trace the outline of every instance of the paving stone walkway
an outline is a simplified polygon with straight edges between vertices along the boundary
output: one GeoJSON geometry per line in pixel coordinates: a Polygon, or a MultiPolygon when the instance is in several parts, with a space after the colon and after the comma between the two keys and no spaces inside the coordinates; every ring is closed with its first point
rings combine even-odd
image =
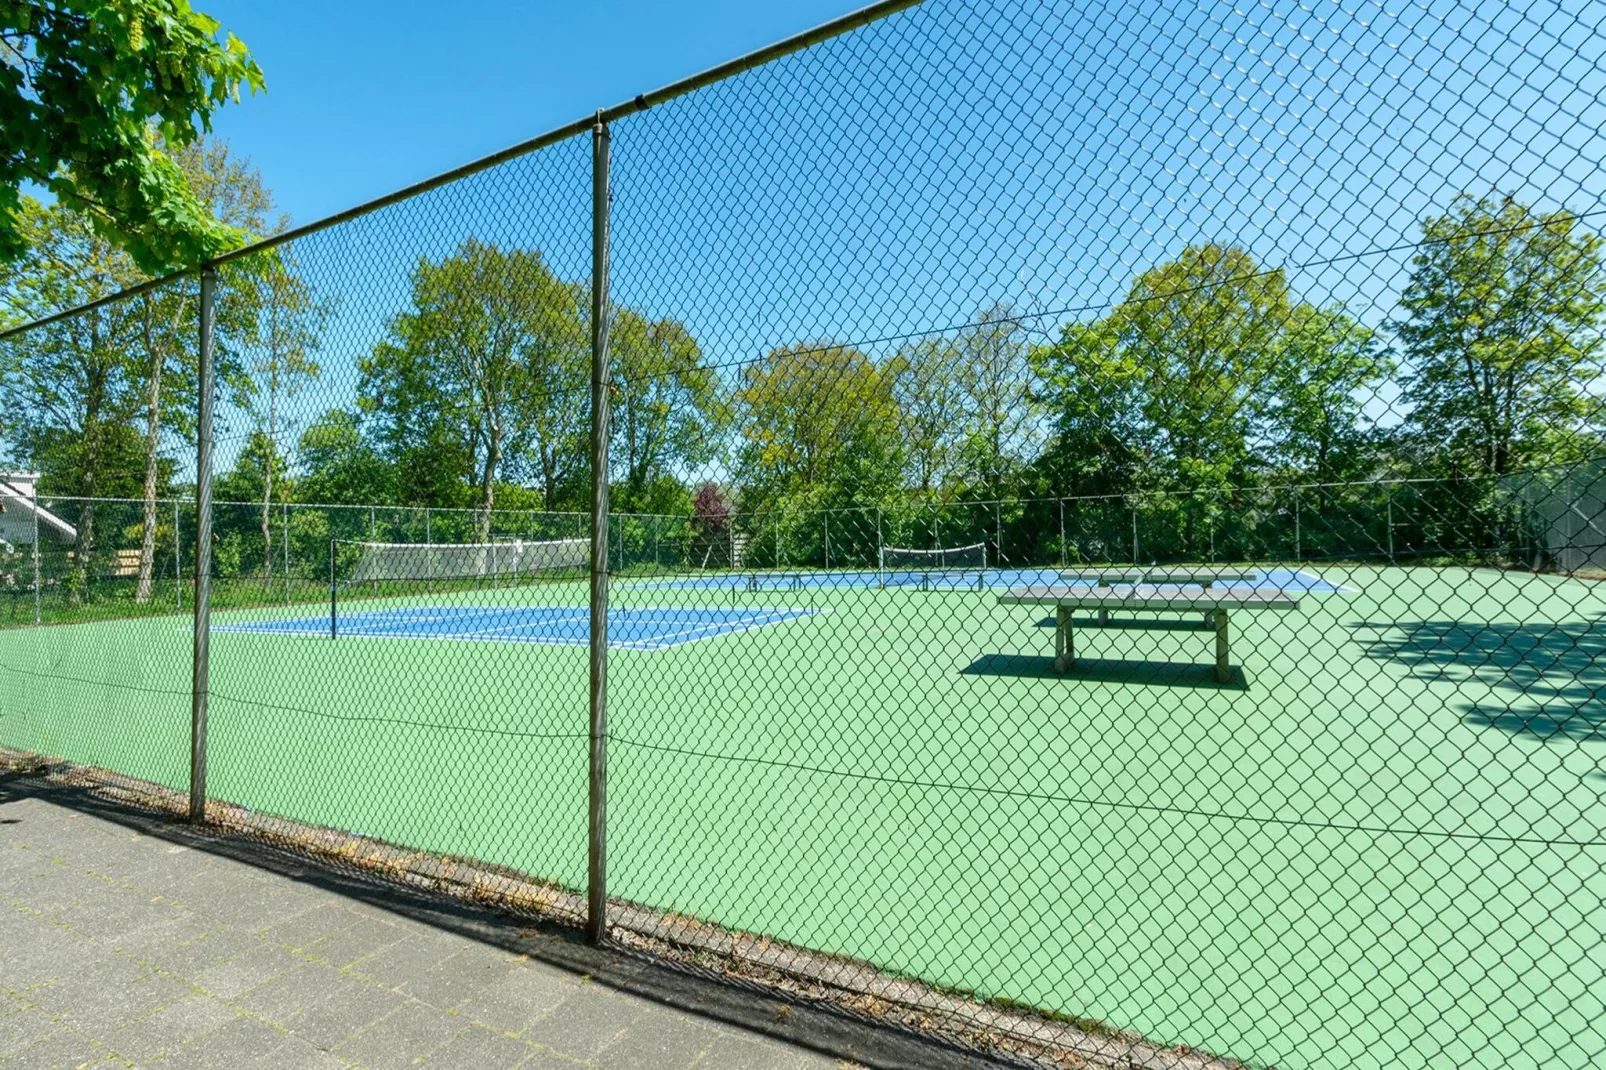
{"type": "MultiPolygon", "coordinates": [[[[449,925],[369,896],[345,894],[324,874],[268,867],[209,848],[204,836],[152,817],[121,820],[86,799],[0,777],[0,1067],[326,1067],[721,1068],[799,1070],[857,1065],[857,1050],[876,1050],[875,1029],[853,1023],[818,1026],[819,1043],[807,1046],[809,1022],[789,1009],[739,993],[696,993],[696,984],[650,976],[655,967],[549,935],[519,936],[535,953],[477,939],[465,923],[520,934],[515,922],[458,917],[449,925]],[[682,998],[651,998],[656,990],[682,998]]],[[[896,1037],[871,1065],[979,1065],[967,1058],[901,1050],[896,1037]]]]}

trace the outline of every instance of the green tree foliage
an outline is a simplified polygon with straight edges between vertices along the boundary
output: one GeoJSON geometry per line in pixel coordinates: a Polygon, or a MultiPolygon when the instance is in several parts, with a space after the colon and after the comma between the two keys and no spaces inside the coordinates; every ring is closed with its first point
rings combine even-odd
{"type": "Polygon", "coordinates": [[[301,435],[297,447],[297,457],[301,474],[295,485],[299,500],[312,503],[361,505],[396,501],[396,468],[364,439],[357,415],[339,408],[330,410],[312,422],[301,435]]]}
{"type": "Polygon", "coordinates": [[[771,351],[762,361],[746,369],[735,399],[743,436],[738,463],[750,499],[743,507],[771,508],[782,505],[798,508],[878,501],[897,485],[902,464],[893,380],[865,354],[852,346],[824,343],[784,346],[771,351]]]}
{"type": "Polygon", "coordinates": [[[361,364],[364,407],[376,416],[391,458],[399,462],[427,453],[439,465],[468,465],[451,474],[453,482],[466,479],[478,487],[479,537],[487,538],[497,483],[506,461],[516,468],[531,467],[539,475],[548,503],[585,458],[582,414],[588,405],[586,331],[580,315],[582,292],[556,278],[537,251],[507,249],[470,239],[441,261],[419,260],[411,277],[411,308],[393,319],[386,337],[361,364]]]}
{"type": "MultiPolygon", "coordinates": [[[[133,474],[141,470],[139,441],[129,422],[138,403],[140,364],[130,356],[138,352],[142,309],[139,301],[120,301],[25,333],[13,342],[14,360],[0,401],[14,446],[44,473],[40,493],[86,498],[133,494],[133,474]]],[[[28,198],[22,203],[19,231],[31,250],[27,261],[6,267],[5,290],[12,306],[28,318],[104,297],[140,280],[141,274],[127,255],[96,232],[85,217],[59,204],[46,207],[28,198]]],[[[85,500],[77,508],[78,568],[72,580],[78,593],[89,574],[85,566],[98,549],[95,502],[85,500]]]]}
{"type": "Polygon", "coordinates": [[[1065,325],[1056,344],[1032,348],[1030,357],[1038,384],[1038,400],[1049,414],[1050,437],[1036,464],[1045,489],[1057,496],[1086,496],[1124,493],[1136,480],[1143,463],[1147,434],[1144,415],[1146,377],[1130,350],[1121,347],[1118,328],[1112,319],[1065,325]]]}
{"type": "Polygon", "coordinates": [[[623,470],[624,481],[617,499],[618,509],[651,511],[655,499],[662,499],[663,480],[676,470],[686,471],[715,459],[732,415],[715,374],[707,367],[697,343],[683,324],[669,319],[652,321],[629,309],[616,310],[610,329],[613,384],[616,388],[611,412],[614,458],[623,470]]]}
{"type": "Polygon", "coordinates": [[[169,150],[181,150],[209,130],[213,112],[244,89],[263,89],[263,74],[243,44],[231,35],[219,43],[219,23],[179,0],[0,0],[0,128],[5,131],[6,151],[0,155],[0,260],[20,258],[30,245],[21,185],[30,181],[50,191],[61,205],[83,214],[97,238],[125,250],[137,268],[152,275],[194,264],[243,242],[240,231],[211,215],[169,150]]]}
{"type": "Polygon", "coordinates": [[[1580,446],[1580,434],[1594,414],[1585,386],[1597,376],[1602,352],[1600,331],[1603,308],[1601,241],[1567,212],[1540,213],[1506,196],[1460,197],[1446,214],[1424,221],[1423,236],[1401,304],[1404,315],[1397,327],[1407,371],[1404,384],[1413,426],[1446,467],[1457,473],[1503,475],[1529,465],[1567,459],[1580,446]]]}
{"type": "MultiPolygon", "coordinates": [[[[269,457],[279,458],[281,435],[285,430],[284,405],[321,373],[316,357],[322,331],[333,308],[333,301],[322,298],[300,272],[291,247],[280,246],[243,262],[244,299],[249,301],[255,314],[253,328],[242,341],[246,354],[239,392],[241,403],[252,419],[257,433],[267,437],[269,457]]],[[[271,583],[273,564],[272,507],[280,472],[274,464],[264,469],[260,517],[264,583],[271,583]]],[[[278,488],[280,500],[285,498],[283,488],[278,488]]]]}
{"type": "Polygon", "coordinates": [[[1340,306],[1317,307],[1302,303],[1290,309],[1284,328],[1281,354],[1266,384],[1262,413],[1268,438],[1266,461],[1279,464],[1295,480],[1328,482],[1364,478],[1369,437],[1362,429],[1361,417],[1365,403],[1375,397],[1378,386],[1393,370],[1393,364],[1376,332],[1358,323],[1340,306]]]}
{"type": "MultiPolygon", "coordinates": [[[[193,417],[199,368],[199,283],[193,278],[182,278],[140,296],[140,338],[144,365],[142,375],[145,464],[143,526],[135,601],[146,602],[151,595],[159,518],[156,505],[159,489],[157,475],[162,465],[161,441],[164,430],[182,439],[193,438],[193,417]]],[[[246,236],[262,234],[273,202],[257,171],[248,160],[232,154],[226,143],[203,140],[185,146],[174,155],[193,193],[210,216],[246,236]]],[[[226,264],[219,274],[221,294],[216,307],[220,376],[239,393],[248,384],[235,357],[238,339],[251,333],[259,305],[256,284],[245,264],[226,264]]]]}
{"type": "Polygon", "coordinates": [[[963,440],[959,454],[973,497],[994,498],[1005,495],[1020,472],[1033,443],[1036,415],[1033,400],[1030,363],[1023,329],[1009,306],[999,303],[989,306],[958,336],[959,386],[963,396],[963,440]]]}
{"type": "Polygon", "coordinates": [[[963,359],[961,347],[949,337],[924,339],[901,347],[883,371],[890,380],[898,418],[898,428],[907,463],[907,478],[911,488],[923,497],[943,488],[957,464],[964,442],[965,393],[961,378],[963,359]]]}

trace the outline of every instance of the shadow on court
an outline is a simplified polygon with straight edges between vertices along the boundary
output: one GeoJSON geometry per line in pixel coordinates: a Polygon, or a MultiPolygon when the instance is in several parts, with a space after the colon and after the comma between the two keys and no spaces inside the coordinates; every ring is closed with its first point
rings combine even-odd
{"type": "Polygon", "coordinates": [[[1216,682],[1213,664],[1130,659],[1079,658],[1075,666],[1063,674],[1055,671],[1051,656],[994,653],[983,655],[960,671],[962,675],[1045,679],[1116,684],[1186,687],[1214,690],[1249,691],[1247,679],[1240,665],[1231,666],[1231,680],[1224,684],[1216,682]]]}
{"type": "Polygon", "coordinates": [[[1467,724],[1548,740],[1606,742],[1606,619],[1600,618],[1557,624],[1474,623],[1445,620],[1357,625],[1358,638],[1372,658],[1403,664],[1416,678],[1472,687],[1471,701],[1458,708],[1467,724]]]}

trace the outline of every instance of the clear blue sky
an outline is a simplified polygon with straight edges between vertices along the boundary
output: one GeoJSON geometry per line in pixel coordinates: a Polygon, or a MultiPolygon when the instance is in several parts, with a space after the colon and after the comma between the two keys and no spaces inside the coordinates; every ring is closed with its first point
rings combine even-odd
{"type": "MultiPolygon", "coordinates": [[[[1344,307],[1379,328],[1394,315],[1423,217],[1445,211],[1460,193],[1507,192],[1541,208],[1601,213],[1606,205],[1606,42],[1568,0],[1381,7],[1338,0],[1186,1],[1109,0],[1093,11],[1076,0],[929,0],[921,6],[613,125],[613,299],[646,315],[682,322],[728,379],[777,345],[830,339],[885,357],[905,339],[955,330],[995,301],[1026,315],[1033,340],[1106,311],[1144,270],[1204,241],[1240,244],[1263,266],[1284,268],[1295,299],[1344,307]]],[[[217,131],[256,162],[284,208],[305,223],[458,165],[861,6],[857,2],[537,5],[202,0],[259,55],[271,90],[224,112],[217,131]]],[[[295,399],[287,416],[294,427],[356,399],[361,363],[411,301],[410,278],[421,258],[441,260],[469,238],[538,251],[562,278],[582,281],[589,271],[589,138],[579,137],[293,244],[295,263],[334,310],[319,339],[320,380],[295,399]]],[[[220,456],[226,466],[251,421],[225,410],[220,456]]]]}
{"type": "Polygon", "coordinates": [[[582,4],[501,0],[456,3],[434,0],[195,0],[249,46],[266,72],[269,91],[223,110],[215,130],[256,162],[281,206],[299,222],[310,222],[499,149],[863,6],[867,0],[593,0],[582,4]]]}

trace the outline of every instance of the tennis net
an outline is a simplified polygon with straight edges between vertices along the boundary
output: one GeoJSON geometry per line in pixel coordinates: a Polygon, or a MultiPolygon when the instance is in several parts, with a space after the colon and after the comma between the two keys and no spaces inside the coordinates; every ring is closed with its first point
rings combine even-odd
{"type": "Polygon", "coordinates": [[[343,543],[358,550],[357,560],[344,579],[347,584],[405,580],[512,579],[564,572],[584,572],[590,561],[590,545],[586,538],[542,541],[501,541],[489,543],[446,544],[403,544],[368,542],[343,543]]]}
{"type": "Polygon", "coordinates": [[[924,589],[967,585],[973,577],[979,585],[987,567],[986,543],[978,543],[965,546],[919,549],[884,546],[880,551],[878,574],[880,586],[917,586],[924,589]]]}

